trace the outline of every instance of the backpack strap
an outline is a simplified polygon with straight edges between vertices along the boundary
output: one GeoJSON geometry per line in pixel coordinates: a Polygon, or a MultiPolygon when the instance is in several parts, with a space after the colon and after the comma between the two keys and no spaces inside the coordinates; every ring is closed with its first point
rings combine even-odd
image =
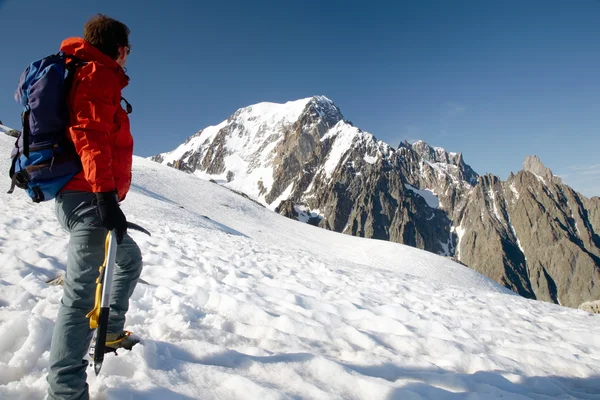
{"type": "MultiPolygon", "coordinates": [[[[9,176],[11,179],[11,186],[7,194],[11,194],[13,193],[16,186],[17,177],[15,173],[16,165],[18,157],[18,154],[13,157],[12,156],[11,164],[9,172],[9,176]]],[[[18,137],[15,143],[15,146],[18,150],[18,145],[19,139],[18,137]]]]}
{"type": "Polygon", "coordinates": [[[76,57],[71,55],[67,55],[61,52],[62,53],[58,53],[63,56],[69,58],[65,65],[65,67],[68,71],[65,82],[65,96],[68,96],[72,87],[76,70],[78,68],[88,63],[76,57]]]}
{"type": "Polygon", "coordinates": [[[22,152],[25,157],[29,158],[29,142],[30,130],[29,117],[31,109],[28,103],[22,114],[22,122],[23,130],[22,134],[23,144],[23,152],[22,152]]]}
{"type": "Polygon", "coordinates": [[[30,189],[33,191],[34,195],[32,198],[33,202],[35,203],[39,203],[45,200],[45,198],[44,194],[42,190],[39,186],[35,186],[30,189]]]}
{"type": "MultiPolygon", "coordinates": [[[[11,176],[11,185],[8,191],[7,190],[7,194],[11,194],[13,193],[16,186],[17,177],[16,174],[12,173],[11,176]]],[[[13,160],[13,165],[10,170],[14,170],[14,162],[13,160]]]]}
{"type": "Polygon", "coordinates": [[[14,189],[16,186],[15,180],[17,180],[13,177],[11,184],[11,186],[9,190],[8,189],[7,194],[12,194],[14,191],[14,189]]]}
{"type": "Polygon", "coordinates": [[[11,194],[14,192],[14,188],[17,187],[24,189],[28,188],[27,187],[28,175],[26,171],[20,171],[16,173],[14,172],[15,168],[16,160],[19,157],[14,157],[11,167],[11,185],[9,190],[6,194],[11,194]]]}

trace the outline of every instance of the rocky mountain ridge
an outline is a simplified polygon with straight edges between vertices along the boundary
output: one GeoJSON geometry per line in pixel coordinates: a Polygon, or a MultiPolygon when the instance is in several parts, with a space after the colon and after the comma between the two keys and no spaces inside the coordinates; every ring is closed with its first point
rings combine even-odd
{"type": "Polygon", "coordinates": [[[154,161],[209,178],[240,192],[289,217],[347,234],[402,243],[454,258],[524,296],[575,307],[587,300],[600,300],[600,197],[586,198],[562,183],[536,156],[526,158],[522,170],[503,181],[491,174],[480,176],[467,165],[461,153],[450,153],[421,141],[412,144],[405,142],[394,148],[346,121],[339,108],[324,95],[310,98],[282,104],[262,103],[241,109],[220,124],[200,131],[175,150],[152,157],[154,161]]]}

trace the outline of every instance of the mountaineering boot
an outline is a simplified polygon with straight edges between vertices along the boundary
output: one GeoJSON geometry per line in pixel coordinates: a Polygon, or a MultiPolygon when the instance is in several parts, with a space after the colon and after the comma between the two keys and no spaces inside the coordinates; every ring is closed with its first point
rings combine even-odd
{"type": "Polygon", "coordinates": [[[115,351],[120,348],[123,348],[127,350],[131,350],[134,345],[140,342],[140,338],[132,333],[128,331],[124,331],[119,333],[113,333],[107,332],[105,346],[109,351],[115,351]]]}
{"type": "MultiPolygon", "coordinates": [[[[140,342],[140,338],[132,333],[128,331],[124,331],[120,333],[112,333],[108,332],[106,335],[106,339],[104,349],[104,353],[113,353],[117,354],[117,350],[122,348],[127,350],[131,350],[134,345],[140,342]]],[[[96,338],[95,334],[90,347],[88,353],[91,358],[94,358],[96,338]]]]}

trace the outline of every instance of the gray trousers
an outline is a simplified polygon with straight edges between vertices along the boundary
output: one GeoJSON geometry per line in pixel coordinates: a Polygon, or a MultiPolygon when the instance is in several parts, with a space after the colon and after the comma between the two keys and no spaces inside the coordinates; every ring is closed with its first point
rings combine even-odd
{"type": "MultiPolygon", "coordinates": [[[[84,359],[90,344],[93,332],[90,328],[86,314],[93,309],[96,285],[95,281],[99,274],[99,268],[104,261],[107,230],[102,226],[92,202],[95,198],[94,193],[80,192],[66,192],[58,195],[55,203],[57,216],[60,223],[70,234],[66,272],[64,279],[64,291],[53,333],[50,352],[48,382],[49,386],[48,395],[50,399],[89,399],[86,369],[89,362],[84,359]]],[[[142,257],[139,247],[129,235],[125,234],[122,244],[118,246],[112,288],[108,332],[118,333],[123,330],[130,297],[135,287],[142,270],[142,257]]]]}

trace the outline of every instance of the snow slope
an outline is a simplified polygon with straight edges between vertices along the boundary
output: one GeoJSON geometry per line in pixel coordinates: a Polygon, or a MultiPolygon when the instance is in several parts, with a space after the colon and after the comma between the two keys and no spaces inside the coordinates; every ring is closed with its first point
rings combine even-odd
{"type": "MultiPolygon", "coordinates": [[[[580,311],[523,299],[467,268],[427,252],[397,244],[342,235],[286,219],[215,184],[144,159],[135,158],[133,187],[123,207],[129,219],[149,228],[153,237],[134,234],[144,253],[145,269],[133,296],[127,326],[146,340],[131,351],[107,356],[100,377],[88,376],[93,399],[550,399],[600,399],[600,317],[580,311]]],[[[0,399],[42,399],[51,334],[62,290],[45,282],[64,272],[68,237],[55,220],[52,203],[34,204],[21,192],[10,195],[0,192],[0,399]]],[[[0,134],[0,170],[6,170],[12,138],[0,134]]]]}
{"type": "Polygon", "coordinates": [[[440,204],[439,200],[437,196],[434,191],[430,189],[420,190],[408,184],[403,185],[408,189],[412,191],[422,197],[423,197],[429,207],[434,209],[439,208],[440,204]]]}

